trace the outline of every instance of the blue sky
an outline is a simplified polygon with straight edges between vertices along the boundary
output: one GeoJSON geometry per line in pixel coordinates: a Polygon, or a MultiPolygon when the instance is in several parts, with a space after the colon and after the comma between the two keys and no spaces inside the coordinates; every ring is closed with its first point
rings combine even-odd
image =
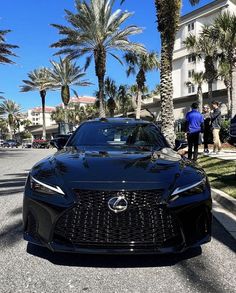
{"type": "MultiPolygon", "coordinates": [[[[22,85],[22,80],[27,78],[27,73],[32,70],[44,66],[50,66],[49,59],[58,60],[53,55],[57,50],[49,48],[50,44],[58,40],[59,36],[56,29],[49,25],[53,23],[60,24],[66,24],[64,9],[74,11],[74,0],[8,0],[1,3],[0,18],[0,29],[10,29],[13,31],[7,35],[7,43],[19,45],[20,49],[14,50],[19,57],[14,59],[17,65],[0,65],[0,91],[4,92],[4,96],[20,104],[24,111],[30,108],[41,105],[41,101],[38,92],[21,93],[19,86],[22,85]]],[[[144,28],[143,34],[133,37],[132,40],[143,43],[150,50],[160,51],[160,44],[159,35],[156,29],[156,20],[154,4],[154,0],[127,0],[121,7],[135,13],[127,23],[135,24],[144,28]]],[[[136,81],[134,77],[126,78],[125,69],[118,62],[109,58],[107,65],[107,75],[114,79],[118,85],[126,83],[132,84],[136,81]]],[[[81,87],[73,88],[81,95],[92,95],[97,87],[97,82],[94,70],[94,64],[92,63],[87,71],[87,78],[95,85],[90,87],[81,87]]],[[[60,92],[48,92],[46,102],[47,106],[54,106],[60,103],[60,92]]],[[[183,0],[182,11],[183,15],[199,7],[211,2],[211,0],[201,0],[199,5],[192,7],[187,0],[183,0]]],[[[159,72],[148,73],[147,83],[150,89],[154,88],[155,84],[159,83],[159,72]]],[[[85,60],[81,59],[77,63],[82,66],[85,60]]],[[[119,8],[119,0],[117,0],[114,8],[119,8]]]]}

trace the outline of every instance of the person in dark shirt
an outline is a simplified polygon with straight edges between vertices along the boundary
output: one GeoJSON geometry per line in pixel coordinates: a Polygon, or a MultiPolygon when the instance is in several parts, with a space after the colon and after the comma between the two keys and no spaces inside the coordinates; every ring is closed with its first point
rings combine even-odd
{"type": "Polygon", "coordinates": [[[213,101],[212,104],[213,112],[212,110],[211,117],[211,124],[213,135],[213,152],[210,154],[213,154],[221,152],[221,143],[219,135],[220,130],[221,126],[221,112],[219,108],[219,102],[215,101],[213,101]]]}
{"type": "Polygon", "coordinates": [[[204,147],[204,152],[205,154],[209,153],[208,145],[210,141],[211,133],[211,119],[210,106],[206,104],[206,105],[203,106],[203,110],[204,124],[204,131],[203,135],[204,147]]]}
{"type": "Polygon", "coordinates": [[[204,119],[201,113],[199,113],[198,108],[198,103],[193,103],[191,107],[193,111],[188,112],[186,116],[186,122],[188,146],[188,159],[195,161],[197,160],[198,154],[198,150],[199,136],[204,127],[204,119]],[[192,150],[194,147],[194,151],[192,150]]]}

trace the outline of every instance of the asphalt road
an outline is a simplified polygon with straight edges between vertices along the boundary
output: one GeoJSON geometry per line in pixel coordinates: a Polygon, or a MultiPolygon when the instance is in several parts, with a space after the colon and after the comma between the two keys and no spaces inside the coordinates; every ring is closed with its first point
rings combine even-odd
{"type": "Polygon", "coordinates": [[[101,256],[61,254],[53,254],[45,249],[29,245],[22,238],[22,201],[24,184],[28,171],[36,161],[54,152],[54,150],[26,149],[18,149],[10,150],[0,149],[0,292],[64,292],[110,292],[143,292],[147,293],[154,292],[158,293],[167,292],[212,292],[217,293],[228,292],[236,292],[236,243],[218,222],[214,219],[213,228],[213,238],[210,243],[202,247],[202,251],[195,250],[176,256],[101,256]]]}

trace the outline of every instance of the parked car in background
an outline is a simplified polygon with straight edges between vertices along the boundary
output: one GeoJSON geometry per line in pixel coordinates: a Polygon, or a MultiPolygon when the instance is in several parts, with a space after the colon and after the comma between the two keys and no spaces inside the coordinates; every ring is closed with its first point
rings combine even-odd
{"type": "Polygon", "coordinates": [[[34,139],[32,145],[33,148],[49,148],[50,146],[50,142],[48,140],[40,139],[34,139]]]}
{"type": "Polygon", "coordinates": [[[22,142],[22,148],[31,148],[32,146],[32,140],[30,139],[23,139],[22,142]]]}
{"type": "Polygon", "coordinates": [[[13,148],[16,147],[17,149],[20,144],[18,141],[11,139],[8,140],[6,140],[4,141],[2,146],[5,147],[9,148],[13,148]]]}

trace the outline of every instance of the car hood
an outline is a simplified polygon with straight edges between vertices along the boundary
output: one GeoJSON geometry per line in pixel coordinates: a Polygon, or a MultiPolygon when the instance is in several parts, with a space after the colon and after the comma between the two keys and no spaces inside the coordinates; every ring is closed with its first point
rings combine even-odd
{"type": "Polygon", "coordinates": [[[190,180],[199,180],[200,174],[190,162],[179,157],[173,151],[163,152],[152,152],[132,150],[108,150],[104,151],[98,150],[79,150],[74,148],[70,148],[57,153],[48,160],[41,161],[39,165],[35,166],[33,170],[33,176],[35,176],[40,180],[50,183],[52,176],[55,183],[55,176],[60,184],[72,188],[109,190],[136,189],[172,189],[184,171],[190,180]]]}

